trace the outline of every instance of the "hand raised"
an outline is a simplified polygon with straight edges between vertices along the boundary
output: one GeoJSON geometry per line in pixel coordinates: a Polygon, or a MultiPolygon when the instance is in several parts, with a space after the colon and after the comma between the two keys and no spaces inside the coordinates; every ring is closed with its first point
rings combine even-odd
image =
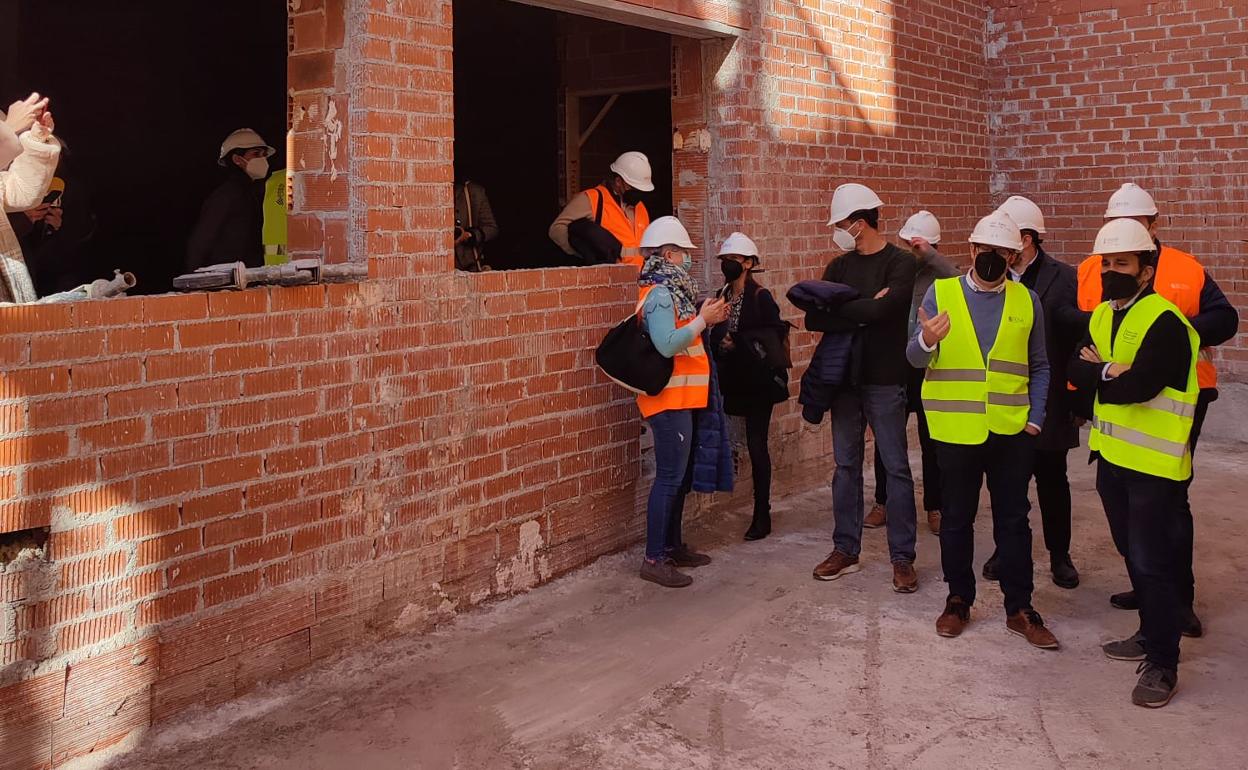
{"type": "Polygon", "coordinates": [[[921,306],[918,311],[918,317],[922,330],[923,340],[927,347],[934,347],[947,336],[951,328],[951,323],[947,311],[942,312],[933,317],[929,316],[921,306]]]}

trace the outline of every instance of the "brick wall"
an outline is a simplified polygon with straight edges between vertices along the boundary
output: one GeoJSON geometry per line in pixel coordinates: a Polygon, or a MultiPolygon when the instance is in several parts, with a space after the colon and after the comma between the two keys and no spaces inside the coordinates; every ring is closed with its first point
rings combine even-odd
{"type": "MultiPolygon", "coordinates": [[[[1045,212],[1053,252],[1073,262],[1088,255],[1109,195],[1125,181],[1135,181],[1153,194],[1160,210],[1159,238],[1196,255],[1241,310],[1248,299],[1248,275],[1243,264],[1244,234],[1248,227],[1248,156],[1243,127],[1248,120],[1248,7],[1240,0],[1044,2],[993,0],[988,28],[991,101],[994,106],[992,194],[995,201],[1015,192],[1033,197],[1045,212]]],[[[1242,381],[1248,374],[1248,341],[1243,334],[1217,351],[1226,378],[1242,381]]]]}

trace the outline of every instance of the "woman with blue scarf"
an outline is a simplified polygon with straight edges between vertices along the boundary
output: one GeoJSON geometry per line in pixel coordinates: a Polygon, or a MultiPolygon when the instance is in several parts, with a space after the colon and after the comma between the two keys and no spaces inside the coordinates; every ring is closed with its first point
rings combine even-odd
{"type": "Polygon", "coordinates": [[[638,395],[638,406],[653,431],[656,473],[648,501],[646,551],[639,575],[644,579],[671,588],[688,586],[693,580],[677,568],[709,565],[711,558],[695,551],[683,542],[681,528],[685,498],[690,489],[706,492],[732,490],[731,453],[717,384],[702,337],[703,330],[727,319],[729,306],[717,297],[697,308],[698,286],[689,272],[691,261],[690,250],[696,248],[683,225],[675,217],[658,218],[644,231],[641,246],[645,259],[639,278],[640,295],[638,305],[646,330],[659,353],[673,360],[673,374],[666,387],[657,396],[638,395]]]}

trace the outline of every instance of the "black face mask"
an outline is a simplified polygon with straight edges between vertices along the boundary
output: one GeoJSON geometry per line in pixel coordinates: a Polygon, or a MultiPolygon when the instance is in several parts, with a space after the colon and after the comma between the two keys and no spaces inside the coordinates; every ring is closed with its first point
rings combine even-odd
{"type": "Polygon", "coordinates": [[[721,269],[727,282],[732,282],[738,279],[744,272],[744,266],[738,262],[731,260],[725,259],[721,261],[721,269]]]}
{"type": "Polygon", "coordinates": [[[1136,295],[1139,290],[1138,276],[1109,270],[1102,273],[1102,301],[1111,301],[1126,300],[1136,295]]]}
{"type": "Polygon", "coordinates": [[[635,206],[644,201],[646,194],[640,190],[630,189],[623,193],[621,197],[625,204],[631,206],[635,206]]]}
{"type": "Polygon", "coordinates": [[[1006,259],[995,251],[986,251],[977,253],[974,264],[975,271],[979,278],[987,283],[993,283],[1003,276],[1007,268],[1006,259]]]}

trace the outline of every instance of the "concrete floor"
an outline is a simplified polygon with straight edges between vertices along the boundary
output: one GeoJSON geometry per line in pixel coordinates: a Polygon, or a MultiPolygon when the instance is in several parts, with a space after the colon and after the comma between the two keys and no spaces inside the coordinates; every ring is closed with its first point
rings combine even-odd
{"type": "MultiPolygon", "coordinates": [[[[745,519],[732,516],[696,530],[690,540],[709,548],[717,562],[696,572],[694,587],[674,592],[643,583],[634,576],[639,550],[604,558],[588,568],[523,596],[475,611],[433,634],[388,642],[274,688],[154,730],[131,754],[112,758],[112,768],[272,768],[376,770],[423,768],[657,768],[1244,767],[1248,705],[1248,597],[1238,569],[1248,535],[1241,445],[1202,445],[1196,486],[1198,606],[1209,632],[1205,639],[1184,641],[1180,691],[1168,708],[1152,711],[1130,705],[1135,665],[1105,660],[1097,645],[1135,630],[1135,615],[1109,608],[1107,594],[1125,587],[1124,568],[1111,546],[1082,449],[1070,455],[1077,502],[1074,557],[1085,582],[1073,592],[1052,586],[1037,535],[1037,606],[1064,645],[1060,652],[1043,652],[1006,632],[996,585],[982,587],[972,626],[960,640],[940,639],[932,627],[946,596],[939,578],[937,540],[924,529],[919,537],[921,591],[907,597],[892,593],[883,530],[866,532],[863,572],[832,583],[812,581],[809,570],[830,550],[830,494],[825,490],[789,499],[776,506],[777,534],[757,544],[739,542],[745,519]]],[[[980,560],[990,534],[981,527],[980,560]]]]}

